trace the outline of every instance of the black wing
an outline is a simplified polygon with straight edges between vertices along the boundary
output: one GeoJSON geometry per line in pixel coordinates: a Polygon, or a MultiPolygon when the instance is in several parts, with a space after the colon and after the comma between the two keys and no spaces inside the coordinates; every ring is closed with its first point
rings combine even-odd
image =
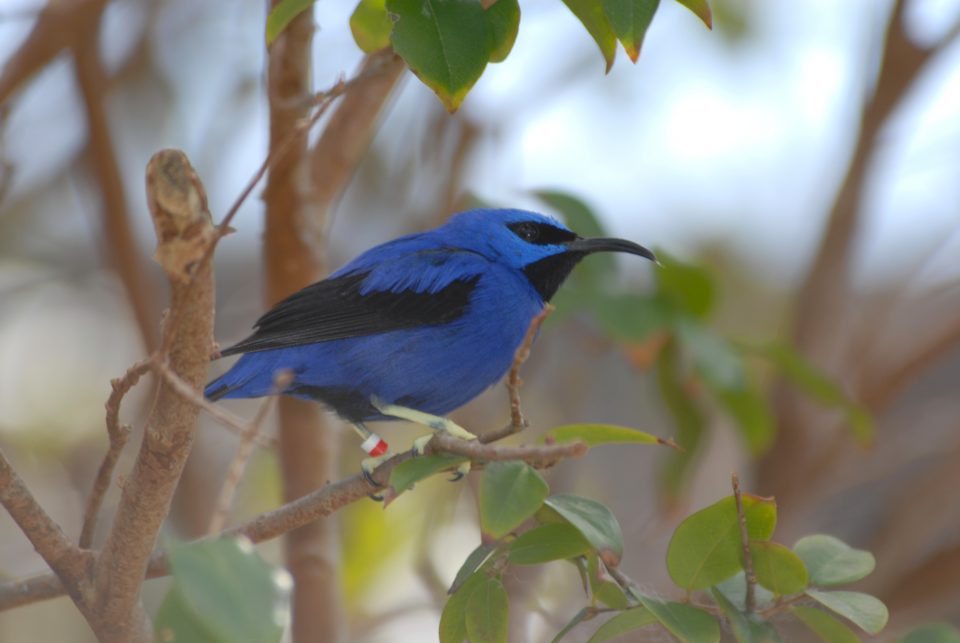
{"type": "Polygon", "coordinates": [[[256,322],[254,335],[220,352],[224,356],[361,336],[424,325],[448,323],[460,317],[464,312],[480,275],[454,280],[436,292],[418,292],[413,290],[391,291],[377,291],[361,294],[361,287],[369,272],[349,274],[315,283],[295,293],[279,303],[256,322]]]}

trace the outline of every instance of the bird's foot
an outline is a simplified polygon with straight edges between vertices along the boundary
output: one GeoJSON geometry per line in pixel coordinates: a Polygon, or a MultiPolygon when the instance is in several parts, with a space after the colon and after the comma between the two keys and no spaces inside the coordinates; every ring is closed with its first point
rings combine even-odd
{"type": "MultiPolygon", "coordinates": [[[[393,456],[389,452],[379,456],[364,458],[361,462],[361,472],[368,483],[375,489],[379,489],[382,485],[373,478],[373,472],[385,461],[393,456]]],[[[384,496],[372,493],[368,496],[375,501],[382,501],[384,496]]]]}

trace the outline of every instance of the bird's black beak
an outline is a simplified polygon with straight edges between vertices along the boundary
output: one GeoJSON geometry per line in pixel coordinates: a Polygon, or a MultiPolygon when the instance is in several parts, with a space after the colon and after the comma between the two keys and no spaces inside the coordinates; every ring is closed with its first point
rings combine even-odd
{"type": "Polygon", "coordinates": [[[616,238],[579,238],[565,244],[569,251],[587,254],[598,252],[620,252],[638,255],[657,263],[656,255],[650,250],[633,242],[627,240],[616,238]]]}

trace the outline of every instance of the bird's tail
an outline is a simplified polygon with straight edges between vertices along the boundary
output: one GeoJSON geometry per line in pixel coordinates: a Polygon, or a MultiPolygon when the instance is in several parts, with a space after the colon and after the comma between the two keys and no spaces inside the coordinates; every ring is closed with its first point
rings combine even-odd
{"type": "Polygon", "coordinates": [[[208,383],[204,391],[205,397],[213,402],[225,398],[243,398],[260,397],[274,393],[275,386],[273,380],[273,374],[278,367],[266,352],[244,354],[226,373],[208,383]]]}

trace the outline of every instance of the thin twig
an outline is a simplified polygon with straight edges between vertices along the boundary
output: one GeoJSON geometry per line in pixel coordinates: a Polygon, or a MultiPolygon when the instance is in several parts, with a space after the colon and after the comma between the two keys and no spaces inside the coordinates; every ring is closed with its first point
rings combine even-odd
{"type": "Polygon", "coordinates": [[[82,528],[79,540],[79,546],[85,549],[91,546],[100,508],[111,481],[116,464],[131,432],[131,426],[119,423],[119,411],[123,398],[139,381],[150,368],[152,359],[148,358],[132,365],[122,377],[111,381],[112,390],[105,405],[106,411],[106,425],[109,442],[108,449],[99,468],[86,506],[82,528]]]}
{"type": "Polygon", "coordinates": [[[746,585],[745,606],[745,614],[753,614],[755,607],[755,588],[757,581],[753,567],[746,517],[743,508],[740,486],[737,474],[733,473],[731,477],[739,526],[746,585]]]}
{"type": "MultiPolygon", "coordinates": [[[[187,401],[201,409],[222,425],[242,438],[247,434],[250,424],[246,421],[230,412],[221,406],[210,402],[202,394],[187,383],[174,372],[167,363],[160,360],[159,355],[155,355],[150,365],[174,391],[187,401]]],[[[263,448],[275,448],[275,440],[255,433],[253,443],[263,448]]]]}
{"type": "Polygon", "coordinates": [[[207,532],[216,533],[222,530],[231,509],[236,491],[242,478],[253,451],[253,447],[261,427],[277,398],[277,394],[288,386],[292,380],[292,375],[287,371],[279,373],[275,378],[273,394],[269,396],[262,402],[254,419],[240,436],[240,441],[235,454],[229,465],[225,479],[220,491],[216,507],[211,518],[207,532]]]}
{"type": "Polygon", "coordinates": [[[507,376],[506,385],[510,400],[511,420],[509,424],[497,430],[479,436],[479,441],[485,444],[491,443],[520,432],[529,425],[522,412],[519,390],[523,383],[519,376],[520,369],[529,357],[532,345],[543,322],[556,309],[553,305],[548,303],[531,321],[521,344],[515,353],[514,359],[507,376]]]}

